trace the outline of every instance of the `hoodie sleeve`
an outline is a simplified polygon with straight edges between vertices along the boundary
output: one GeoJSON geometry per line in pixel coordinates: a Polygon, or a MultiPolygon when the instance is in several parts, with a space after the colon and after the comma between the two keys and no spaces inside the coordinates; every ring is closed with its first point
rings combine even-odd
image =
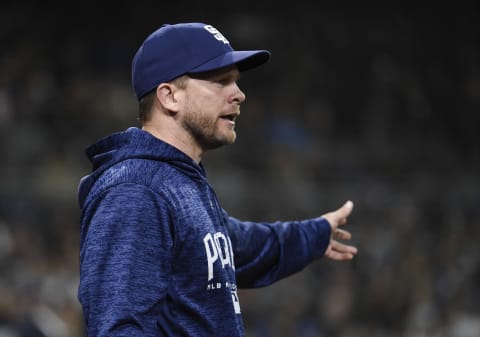
{"type": "Polygon", "coordinates": [[[322,256],[330,243],[331,227],[327,220],[322,217],[297,221],[262,223],[241,221],[224,213],[228,220],[229,233],[233,246],[236,270],[237,284],[240,288],[251,288],[267,286],[277,281],[303,269],[312,261],[322,256]]]}
{"type": "Polygon", "coordinates": [[[165,317],[167,290],[171,266],[171,258],[173,246],[172,221],[168,205],[158,194],[144,187],[133,184],[122,184],[109,189],[101,195],[84,211],[81,242],[79,299],[84,309],[88,336],[102,337],[129,336],[153,336],[161,324],[160,317],[165,317]]]}

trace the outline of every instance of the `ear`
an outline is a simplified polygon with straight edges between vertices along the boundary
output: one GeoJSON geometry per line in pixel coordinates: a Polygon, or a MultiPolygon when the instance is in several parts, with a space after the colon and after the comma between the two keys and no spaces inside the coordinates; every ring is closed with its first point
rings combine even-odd
{"type": "Polygon", "coordinates": [[[167,110],[170,114],[175,115],[179,111],[180,107],[180,103],[178,99],[179,97],[179,88],[174,85],[170,83],[161,83],[157,88],[156,92],[157,98],[160,103],[166,112],[167,110]]]}

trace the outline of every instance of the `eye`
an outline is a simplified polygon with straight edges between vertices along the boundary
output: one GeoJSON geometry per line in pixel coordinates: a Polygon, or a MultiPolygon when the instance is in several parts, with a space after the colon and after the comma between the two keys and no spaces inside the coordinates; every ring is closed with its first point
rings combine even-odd
{"type": "Polygon", "coordinates": [[[232,81],[229,80],[231,79],[227,79],[223,78],[225,79],[221,79],[217,82],[220,83],[222,85],[229,85],[232,81]]]}
{"type": "Polygon", "coordinates": [[[223,86],[225,86],[231,83],[231,79],[230,78],[222,77],[214,81],[217,83],[223,86]]]}

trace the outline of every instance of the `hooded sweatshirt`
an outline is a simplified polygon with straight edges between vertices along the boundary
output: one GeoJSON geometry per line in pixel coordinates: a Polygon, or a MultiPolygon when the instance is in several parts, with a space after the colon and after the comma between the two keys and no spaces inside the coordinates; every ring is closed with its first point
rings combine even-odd
{"type": "Polygon", "coordinates": [[[93,171],[79,182],[78,195],[81,211],[80,268],[79,300],[82,306],[88,337],[141,336],[241,337],[244,333],[237,288],[263,287],[303,269],[307,264],[323,255],[329,243],[331,228],[327,220],[322,217],[298,221],[261,223],[242,221],[229,215],[220,205],[214,191],[207,180],[203,165],[196,163],[183,152],[140,129],[132,127],[122,132],[114,133],[87,148],[86,153],[93,165],[93,171]]]}

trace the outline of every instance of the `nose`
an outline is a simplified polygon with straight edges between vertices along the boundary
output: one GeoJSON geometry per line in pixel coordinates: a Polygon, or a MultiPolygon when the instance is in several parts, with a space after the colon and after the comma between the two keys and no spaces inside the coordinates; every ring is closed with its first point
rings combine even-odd
{"type": "Polygon", "coordinates": [[[230,99],[230,103],[235,103],[240,104],[245,101],[246,97],[246,96],[243,92],[239,87],[237,83],[234,83],[234,92],[231,97],[230,99]]]}

